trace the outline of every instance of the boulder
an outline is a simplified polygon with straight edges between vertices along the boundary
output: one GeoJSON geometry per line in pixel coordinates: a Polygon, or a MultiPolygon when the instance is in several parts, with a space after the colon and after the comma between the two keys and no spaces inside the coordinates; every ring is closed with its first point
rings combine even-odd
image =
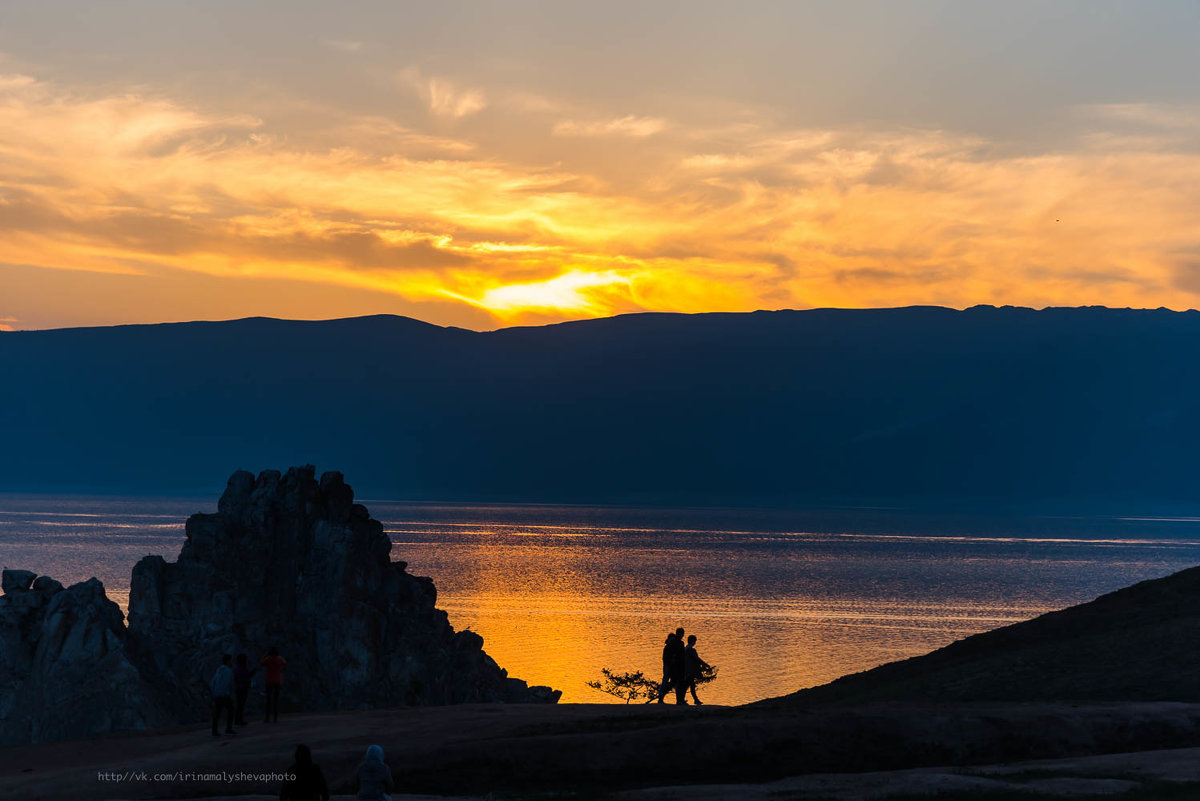
{"type": "MultiPolygon", "coordinates": [[[[40,742],[118,731],[137,731],[174,722],[153,690],[143,679],[126,649],[127,634],[120,608],[106,597],[102,584],[94,578],[67,588],[47,577],[26,581],[23,575],[15,590],[0,597],[0,745],[40,742]]],[[[31,575],[26,571],[5,571],[6,580],[11,572],[31,575]]]]}
{"type": "Polygon", "coordinates": [[[40,576],[33,582],[32,589],[46,595],[52,595],[64,589],[63,585],[59,582],[47,576],[40,576]]]}
{"type": "Polygon", "coordinates": [[[5,594],[10,594],[29,590],[37,575],[31,571],[23,570],[5,569],[0,576],[0,586],[5,594]]]}

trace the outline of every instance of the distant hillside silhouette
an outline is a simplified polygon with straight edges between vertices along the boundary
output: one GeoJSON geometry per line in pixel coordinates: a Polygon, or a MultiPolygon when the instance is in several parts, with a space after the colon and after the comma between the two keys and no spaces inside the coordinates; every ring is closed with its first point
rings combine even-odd
{"type": "Polygon", "coordinates": [[[933,701],[948,702],[1007,701],[1015,702],[1200,701],[1200,654],[1194,633],[1200,629],[1200,568],[1191,568],[1161,579],[1142,582],[1083,604],[961,640],[928,654],[837,679],[828,684],[759,703],[765,706],[797,706],[884,701],[933,701]]]}
{"type": "Polygon", "coordinates": [[[1200,447],[1200,313],[1104,309],[914,308],[880,310],[823,310],[691,315],[651,314],[479,333],[386,316],[315,322],[252,319],[224,322],[0,333],[0,430],[3,436],[0,489],[131,493],[212,492],[211,478],[248,465],[310,463],[354,474],[364,496],[427,499],[728,504],[972,499],[1021,503],[1070,499],[1171,503],[1200,496],[1200,447]]]}

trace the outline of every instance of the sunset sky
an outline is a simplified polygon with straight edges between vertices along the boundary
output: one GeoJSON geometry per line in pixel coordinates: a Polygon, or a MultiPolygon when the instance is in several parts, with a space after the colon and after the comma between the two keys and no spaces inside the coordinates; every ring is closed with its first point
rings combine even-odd
{"type": "Polygon", "coordinates": [[[1193,2],[517,2],[439,3],[149,0],[114,2],[44,0],[0,5],[0,329],[245,317],[325,318],[387,312],[479,329],[651,310],[694,312],[790,308],[1000,304],[1193,308],[1200,304],[1200,6],[1193,2]]]}

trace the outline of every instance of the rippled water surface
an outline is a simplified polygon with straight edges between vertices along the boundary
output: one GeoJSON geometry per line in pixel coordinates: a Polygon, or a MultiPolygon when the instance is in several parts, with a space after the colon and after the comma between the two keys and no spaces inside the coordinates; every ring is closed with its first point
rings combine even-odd
{"type": "MultiPolygon", "coordinates": [[[[796,511],[628,509],[549,506],[449,506],[367,502],[394,541],[393,558],[408,560],[411,572],[432,576],[453,625],[483,634],[486,650],[514,676],[564,689],[564,701],[586,702],[612,700],[584,686],[602,667],[658,673],[663,637],[678,624],[699,636],[699,653],[720,669],[719,678],[700,692],[706,703],[739,703],[780,694],[944,645],[956,639],[1081,601],[1140,580],[1161,576],[1200,562],[1200,521],[1195,519],[1037,518],[925,515],[885,510],[796,511]]],[[[0,564],[50,575],[66,583],[98,576],[114,600],[125,606],[131,565],[148,553],[174,559],[183,540],[183,520],[194,511],[214,511],[213,501],[0,496],[0,564]]]]}

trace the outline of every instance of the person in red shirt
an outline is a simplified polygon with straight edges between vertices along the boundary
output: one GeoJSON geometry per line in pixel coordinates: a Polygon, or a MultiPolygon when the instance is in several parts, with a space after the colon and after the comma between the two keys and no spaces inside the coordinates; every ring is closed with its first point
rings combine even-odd
{"type": "Polygon", "coordinates": [[[268,655],[260,661],[260,666],[265,668],[265,685],[266,691],[265,722],[278,722],[278,710],[283,671],[287,661],[280,656],[277,648],[273,646],[268,650],[268,655]]]}

